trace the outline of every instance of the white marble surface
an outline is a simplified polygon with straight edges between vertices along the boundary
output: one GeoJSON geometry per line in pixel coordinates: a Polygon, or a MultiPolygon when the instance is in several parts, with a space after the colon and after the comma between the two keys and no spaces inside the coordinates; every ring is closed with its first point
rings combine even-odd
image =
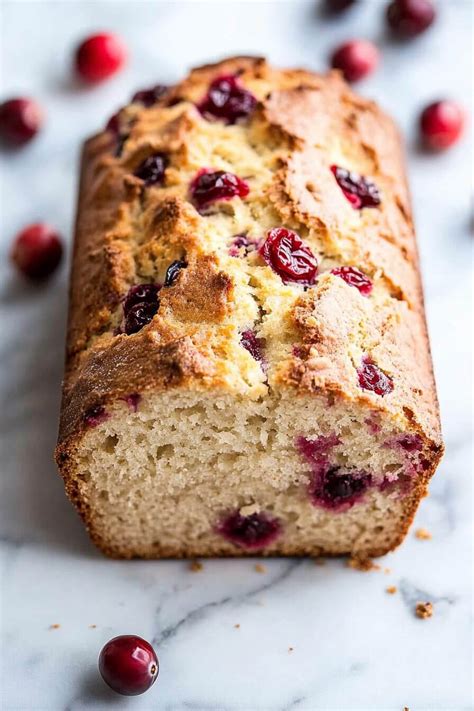
{"type": "Polygon", "coordinates": [[[413,124],[421,105],[442,95],[469,102],[469,34],[472,29],[471,2],[441,2],[440,19],[432,31],[409,45],[391,44],[383,34],[383,1],[367,0],[338,21],[322,18],[313,2],[220,2],[211,3],[69,2],[2,3],[3,96],[20,93],[33,94],[46,106],[49,121],[43,134],[25,150],[1,153],[1,257],[0,261],[2,428],[0,523],[1,527],[3,680],[1,698],[4,709],[74,710],[119,708],[177,710],[261,711],[344,709],[401,711],[405,704],[413,711],[472,709],[471,683],[472,605],[470,582],[472,563],[470,421],[471,359],[471,220],[468,139],[442,157],[423,156],[414,146],[413,124]],[[156,81],[174,81],[190,66],[233,52],[266,53],[275,63],[324,68],[330,47],[355,34],[378,40],[383,48],[383,66],[375,76],[359,87],[379,100],[396,116],[406,134],[431,334],[448,453],[415,522],[433,532],[433,541],[423,542],[410,535],[401,549],[380,562],[392,572],[358,573],[336,561],[319,568],[312,561],[278,560],[266,563],[266,573],[255,572],[254,561],[217,561],[205,563],[203,572],[193,574],[183,562],[117,562],[105,560],[92,548],[64,494],[52,462],[58,412],[66,305],[66,266],[46,288],[26,288],[10,270],[6,257],[13,233],[37,218],[51,221],[70,239],[75,197],[79,143],[137,88],[156,81]],[[108,690],[97,677],[96,658],[103,642],[119,633],[137,633],[155,642],[161,661],[161,676],[152,691],[138,699],[121,699],[108,690]],[[85,90],[72,83],[68,74],[70,49],[83,34],[102,28],[120,31],[130,48],[131,60],[126,72],[98,89],[85,90]],[[435,617],[424,622],[414,618],[413,607],[418,598],[434,601],[435,617]],[[384,591],[388,584],[398,585],[399,593],[391,596],[384,591]]]}

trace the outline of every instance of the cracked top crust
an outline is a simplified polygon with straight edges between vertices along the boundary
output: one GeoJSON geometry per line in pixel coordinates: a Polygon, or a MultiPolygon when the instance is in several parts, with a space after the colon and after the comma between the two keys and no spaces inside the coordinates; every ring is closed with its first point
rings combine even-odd
{"type": "Polygon", "coordinates": [[[326,394],[360,402],[420,431],[440,448],[439,417],[426,328],[414,231],[399,136],[393,122],[372,102],[356,96],[335,71],[324,77],[302,70],[275,70],[260,58],[238,57],[196,69],[149,108],[133,103],[120,111],[118,136],[108,129],[85,142],[71,281],[66,373],[59,442],[69,442],[81,432],[86,409],[130,395],[173,387],[228,390],[240,397],[262,397],[287,387],[301,394],[326,394]],[[318,283],[306,290],[297,284],[285,284],[254,249],[233,249],[236,237],[244,233],[252,246],[259,245],[270,228],[283,226],[297,232],[319,261],[318,283]],[[230,126],[201,115],[197,107],[215,77],[231,74],[259,100],[249,118],[230,126]],[[167,267],[177,259],[187,263],[171,286],[161,288],[159,309],[151,322],[132,336],[121,332],[123,298],[132,285],[154,282],[163,286],[167,267]],[[231,172],[248,182],[249,196],[217,202],[200,214],[191,201],[190,184],[202,167],[231,172]],[[353,209],[330,170],[335,164],[374,180],[383,198],[378,208],[353,209]],[[394,390],[383,398],[360,388],[356,370],[367,355],[394,381],[394,390]],[[145,158],[158,152],[166,153],[168,163],[163,184],[147,186],[132,173],[145,158]],[[374,282],[370,298],[330,272],[338,266],[355,266],[374,282]],[[241,344],[241,333],[250,329],[265,343],[266,373],[241,344]]]}

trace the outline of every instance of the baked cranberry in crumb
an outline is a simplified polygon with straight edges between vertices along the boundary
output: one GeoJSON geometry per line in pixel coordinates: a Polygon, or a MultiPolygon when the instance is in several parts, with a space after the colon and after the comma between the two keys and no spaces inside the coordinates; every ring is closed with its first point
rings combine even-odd
{"type": "Polygon", "coordinates": [[[229,255],[233,257],[244,257],[248,255],[248,254],[257,250],[259,243],[257,240],[249,238],[246,234],[239,234],[234,237],[229,247],[229,255]]]}
{"type": "Polygon", "coordinates": [[[146,640],[134,635],[123,635],[111,639],[101,650],[98,662],[100,674],[107,685],[113,690],[121,695],[132,696],[141,694],[148,690],[157,679],[159,671],[159,664],[157,656],[152,646],[146,640]]]}
{"type": "Polygon", "coordinates": [[[331,274],[332,274],[341,278],[350,286],[357,288],[363,296],[369,296],[372,290],[373,286],[371,281],[363,272],[356,268],[351,266],[342,266],[331,270],[331,274]]]}
{"type": "Polygon", "coordinates": [[[360,209],[368,207],[377,207],[381,202],[380,194],[378,188],[374,183],[358,173],[346,169],[332,164],[331,169],[339,186],[347,200],[351,203],[354,209],[360,209]]]}
{"type": "Polygon", "coordinates": [[[131,393],[124,398],[129,408],[132,412],[136,412],[138,411],[138,407],[141,400],[141,395],[138,393],[131,393]]]}
{"type": "Polygon", "coordinates": [[[360,500],[362,496],[369,487],[371,483],[371,476],[364,472],[351,472],[336,466],[328,468],[323,472],[319,473],[314,479],[310,487],[310,494],[314,504],[322,506],[326,508],[341,511],[346,510],[351,507],[360,500]]]}
{"type": "Polygon", "coordinates": [[[367,356],[362,359],[361,367],[357,370],[359,384],[362,389],[370,391],[381,396],[385,396],[393,391],[393,382],[392,378],[379,368],[380,367],[367,356]]]}
{"type": "Polygon", "coordinates": [[[355,82],[367,76],[374,71],[379,61],[379,52],[376,46],[370,42],[363,40],[354,40],[341,45],[333,54],[331,62],[333,68],[341,70],[346,80],[350,82],[355,82]]]}
{"type": "Polygon", "coordinates": [[[134,175],[143,181],[148,186],[156,184],[161,184],[164,182],[165,172],[169,162],[168,157],[163,153],[159,152],[144,159],[135,170],[134,175]]]}
{"type": "Polygon", "coordinates": [[[206,117],[213,117],[224,121],[229,124],[233,124],[249,115],[255,107],[257,101],[251,92],[247,90],[240,85],[237,77],[233,75],[226,75],[218,77],[211,83],[207,94],[199,105],[197,106],[202,115],[206,117]]]}
{"type": "Polygon", "coordinates": [[[150,88],[137,91],[132,98],[132,103],[140,103],[146,107],[150,107],[159,100],[168,89],[170,87],[163,85],[159,84],[150,88]]]}
{"type": "Polygon", "coordinates": [[[87,409],[84,414],[84,421],[89,427],[94,427],[102,423],[107,420],[109,416],[105,409],[104,405],[95,405],[87,409]]]}
{"type": "Polygon", "coordinates": [[[187,267],[187,262],[183,260],[174,260],[168,267],[166,273],[164,286],[169,287],[173,285],[177,279],[179,274],[181,270],[187,267]]]}
{"type": "Polygon", "coordinates": [[[32,99],[28,98],[14,98],[0,104],[0,136],[2,140],[10,144],[20,146],[30,141],[37,133],[41,127],[43,122],[43,113],[38,103],[32,99]]]}
{"type": "Polygon", "coordinates": [[[161,287],[157,284],[140,284],[131,287],[126,295],[123,303],[124,321],[124,330],[127,335],[135,333],[151,322],[159,307],[159,300],[158,295],[161,287]]]}
{"type": "Polygon", "coordinates": [[[25,228],[16,236],[11,253],[11,259],[21,273],[32,280],[42,280],[50,276],[58,266],[62,258],[63,248],[61,238],[53,228],[43,223],[35,223],[25,228]]]}
{"type": "Polygon", "coordinates": [[[433,103],[426,107],[423,111],[420,118],[420,130],[422,139],[425,146],[432,150],[443,150],[448,148],[457,142],[462,132],[464,123],[464,113],[460,105],[455,102],[447,100],[442,100],[433,103]]]}
{"type": "Polygon", "coordinates": [[[124,44],[117,36],[110,33],[100,33],[87,38],[77,47],[75,58],[75,67],[77,72],[83,80],[90,83],[94,83],[102,81],[108,78],[117,72],[125,64],[127,52],[124,44]]]}
{"type": "Polygon", "coordinates": [[[309,247],[305,245],[297,233],[282,227],[271,229],[267,234],[267,238],[258,251],[264,260],[281,278],[284,283],[298,283],[304,286],[312,286],[316,280],[318,265],[317,261],[309,247]]]}
{"type": "Polygon", "coordinates": [[[431,0],[394,0],[387,6],[387,22],[392,31],[399,36],[405,38],[417,36],[425,31],[434,21],[436,14],[435,8],[431,0]]]}
{"type": "Polygon", "coordinates": [[[257,337],[254,331],[249,329],[241,333],[241,344],[250,354],[254,359],[263,365],[265,359],[264,354],[265,339],[257,337]]]}
{"type": "Polygon", "coordinates": [[[281,530],[281,526],[278,520],[263,512],[254,513],[248,516],[243,516],[237,511],[223,520],[217,530],[222,535],[228,540],[236,545],[250,550],[254,550],[262,548],[268,545],[277,538],[281,530]]]}
{"type": "Polygon", "coordinates": [[[247,183],[234,174],[229,172],[207,168],[203,168],[198,173],[193,180],[190,187],[191,195],[194,202],[198,208],[203,208],[216,201],[223,200],[229,200],[235,197],[245,198],[249,192],[249,187],[247,183]]]}

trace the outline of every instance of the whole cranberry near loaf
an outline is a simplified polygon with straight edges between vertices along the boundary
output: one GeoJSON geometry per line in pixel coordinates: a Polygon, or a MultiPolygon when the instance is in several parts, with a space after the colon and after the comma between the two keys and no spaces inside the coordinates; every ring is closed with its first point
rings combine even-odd
{"type": "Polygon", "coordinates": [[[185,81],[165,91],[142,92],[85,146],[72,277],[67,363],[57,459],[67,490],[97,545],[109,555],[150,557],[267,554],[350,554],[360,557],[384,554],[402,541],[442,453],[437,402],[424,315],[416,247],[399,138],[394,125],[374,104],[355,95],[335,72],[325,77],[299,70],[277,71],[258,58],[237,57],[193,71],[185,81]]]}

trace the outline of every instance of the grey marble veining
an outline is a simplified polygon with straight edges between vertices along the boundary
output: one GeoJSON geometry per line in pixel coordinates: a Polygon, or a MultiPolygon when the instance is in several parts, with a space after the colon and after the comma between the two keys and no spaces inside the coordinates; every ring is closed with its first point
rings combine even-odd
{"type": "Polygon", "coordinates": [[[403,46],[384,36],[382,17],[385,1],[367,0],[339,20],[322,17],[315,2],[61,2],[3,2],[1,10],[2,96],[30,92],[45,105],[49,118],[43,134],[23,151],[1,151],[0,338],[2,411],[0,527],[0,556],[2,567],[2,708],[53,711],[120,708],[168,711],[321,711],[327,709],[390,711],[466,710],[472,708],[472,545],[471,318],[472,252],[469,137],[442,157],[426,156],[416,148],[414,125],[421,106],[440,96],[452,96],[468,104],[470,88],[469,57],[472,3],[439,0],[440,18],[429,34],[403,46]],[[380,562],[383,570],[360,574],[336,560],[320,567],[310,561],[278,560],[265,562],[265,573],[255,571],[255,561],[211,561],[198,573],[190,573],[186,562],[124,562],[104,560],[92,547],[65,496],[51,459],[56,435],[65,326],[67,277],[65,265],[51,284],[35,290],[21,283],[9,268],[7,256],[12,235],[26,223],[43,218],[57,226],[71,242],[80,143],[139,87],[177,79],[191,66],[234,52],[267,54],[274,63],[324,69],[330,48],[352,35],[375,39],[383,48],[382,68],[359,89],[378,100],[396,117],[405,133],[432,343],[447,447],[446,456],[415,521],[433,532],[432,541],[418,541],[412,533],[400,549],[380,562]],[[161,676],[151,692],[135,699],[117,698],[98,678],[95,660],[104,641],[119,633],[137,633],[156,643],[161,663],[161,676]],[[120,76],[99,88],[83,89],[69,78],[70,50],[78,38],[102,27],[120,32],[130,48],[131,62],[120,76]],[[416,620],[412,608],[421,597],[433,601],[436,614],[430,620],[416,620]],[[397,585],[398,594],[387,595],[386,585],[397,585]]]}

